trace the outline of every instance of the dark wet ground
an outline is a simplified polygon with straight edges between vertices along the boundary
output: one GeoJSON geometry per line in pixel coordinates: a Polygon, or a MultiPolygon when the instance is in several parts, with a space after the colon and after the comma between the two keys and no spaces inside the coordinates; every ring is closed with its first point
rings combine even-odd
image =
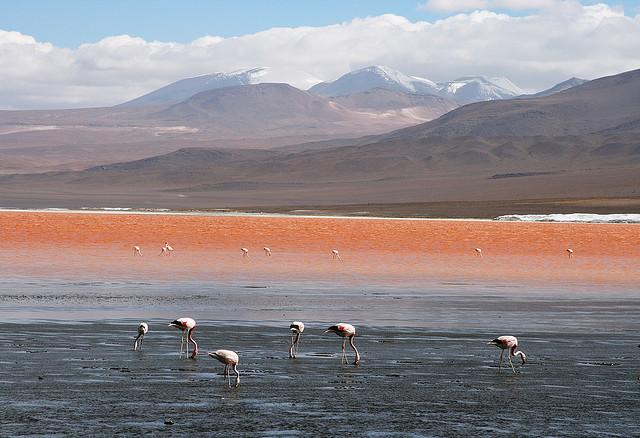
{"type": "Polygon", "coordinates": [[[317,285],[221,285],[209,284],[73,283],[17,280],[1,284],[0,307],[4,321],[0,335],[0,436],[39,435],[112,435],[116,434],[262,436],[640,436],[640,384],[639,341],[640,294],[632,291],[570,290],[556,291],[462,284],[441,284],[422,289],[317,285]],[[500,334],[516,334],[530,361],[514,375],[510,370],[497,371],[499,350],[485,343],[500,334]],[[359,331],[356,342],[363,357],[360,367],[339,364],[340,339],[321,330],[337,320],[355,323],[359,331]],[[180,332],[165,325],[179,316],[194,316],[199,325],[194,333],[203,353],[195,360],[178,358],[180,332]],[[240,354],[241,387],[225,388],[221,364],[203,354],[219,348],[234,349],[240,354]],[[287,360],[288,323],[297,318],[307,323],[298,360],[287,360]],[[137,321],[147,320],[151,327],[142,352],[131,352],[137,321]]]}

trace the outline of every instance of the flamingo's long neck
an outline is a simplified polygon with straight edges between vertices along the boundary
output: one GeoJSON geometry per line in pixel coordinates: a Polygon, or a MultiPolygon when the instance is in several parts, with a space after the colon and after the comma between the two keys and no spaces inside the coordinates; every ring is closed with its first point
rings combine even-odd
{"type": "Polygon", "coordinates": [[[356,355],[356,357],[354,363],[355,364],[357,365],[360,361],[360,356],[358,351],[354,343],[354,337],[356,336],[352,336],[348,339],[350,339],[350,344],[356,355]]]}
{"type": "Polygon", "coordinates": [[[193,339],[192,334],[192,330],[194,329],[189,329],[187,337],[189,342],[191,342],[194,346],[194,348],[191,358],[195,358],[199,351],[197,342],[193,339]]]}
{"type": "Polygon", "coordinates": [[[517,346],[513,346],[510,351],[510,355],[514,357],[519,355],[523,363],[526,361],[524,352],[518,350],[517,352],[516,350],[517,346]]]}

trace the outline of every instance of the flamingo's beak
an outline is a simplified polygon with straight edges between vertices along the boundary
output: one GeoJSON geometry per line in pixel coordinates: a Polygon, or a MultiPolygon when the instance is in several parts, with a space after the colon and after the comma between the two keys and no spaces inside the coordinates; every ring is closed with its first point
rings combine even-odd
{"type": "Polygon", "coordinates": [[[329,329],[326,330],[322,333],[325,334],[331,332],[331,330],[327,330],[329,329]]]}
{"type": "Polygon", "coordinates": [[[489,341],[491,342],[487,342],[487,345],[496,345],[495,341],[489,341]]]}

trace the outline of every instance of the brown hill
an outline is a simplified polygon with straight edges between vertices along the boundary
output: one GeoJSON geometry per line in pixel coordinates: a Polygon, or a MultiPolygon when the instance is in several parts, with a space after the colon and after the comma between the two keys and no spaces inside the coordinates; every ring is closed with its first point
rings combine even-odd
{"type": "Polygon", "coordinates": [[[488,137],[509,137],[542,136],[551,137],[593,134],[605,131],[610,134],[624,127],[637,129],[640,123],[640,69],[612,76],[600,78],[549,96],[531,99],[521,99],[485,102],[470,104],[450,112],[436,120],[393,133],[387,138],[420,138],[438,136],[450,138],[469,136],[488,137]]]}
{"type": "Polygon", "coordinates": [[[284,84],[259,84],[223,88],[199,93],[178,104],[167,106],[118,107],[68,110],[30,111],[0,111],[0,173],[20,173],[53,170],[80,170],[100,163],[133,160],[174,151],[186,147],[232,148],[267,148],[340,138],[358,137],[369,134],[380,134],[396,128],[409,126],[437,116],[451,108],[437,100],[421,102],[406,100],[411,107],[404,111],[397,99],[393,103],[394,110],[348,107],[284,84]],[[415,104],[434,105],[434,108],[416,107],[415,104]]]}

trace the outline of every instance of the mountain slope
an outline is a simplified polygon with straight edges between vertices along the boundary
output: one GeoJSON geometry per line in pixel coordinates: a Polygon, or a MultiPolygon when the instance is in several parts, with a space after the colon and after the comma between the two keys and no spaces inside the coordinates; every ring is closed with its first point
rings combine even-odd
{"type": "Polygon", "coordinates": [[[528,98],[533,97],[544,97],[578,86],[588,82],[588,80],[573,77],[565,81],[559,83],[552,87],[548,89],[534,94],[529,95],[525,95],[519,96],[528,98]]]}
{"type": "Polygon", "coordinates": [[[200,92],[227,87],[259,83],[259,78],[265,74],[267,70],[266,68],[254,68],[248,70],[226,73],[221,72],[180,80],[132,100],[119,105],[121,107],[157,106],[174,104],[187,99],[200,92]]]}
{"type": "Polygon", "coordinates": [[[344,96],[337,96],[330,98],[330,100],[346,108],[356,111],[373,112],[385,114],[391,116],[392,114],[403,115],[415,119],[415,123],[432,120],[450,111],[458,106],[456,103],[449,99],[439,96],[400,92],[381,88],[377,88],[344,96]]]}

